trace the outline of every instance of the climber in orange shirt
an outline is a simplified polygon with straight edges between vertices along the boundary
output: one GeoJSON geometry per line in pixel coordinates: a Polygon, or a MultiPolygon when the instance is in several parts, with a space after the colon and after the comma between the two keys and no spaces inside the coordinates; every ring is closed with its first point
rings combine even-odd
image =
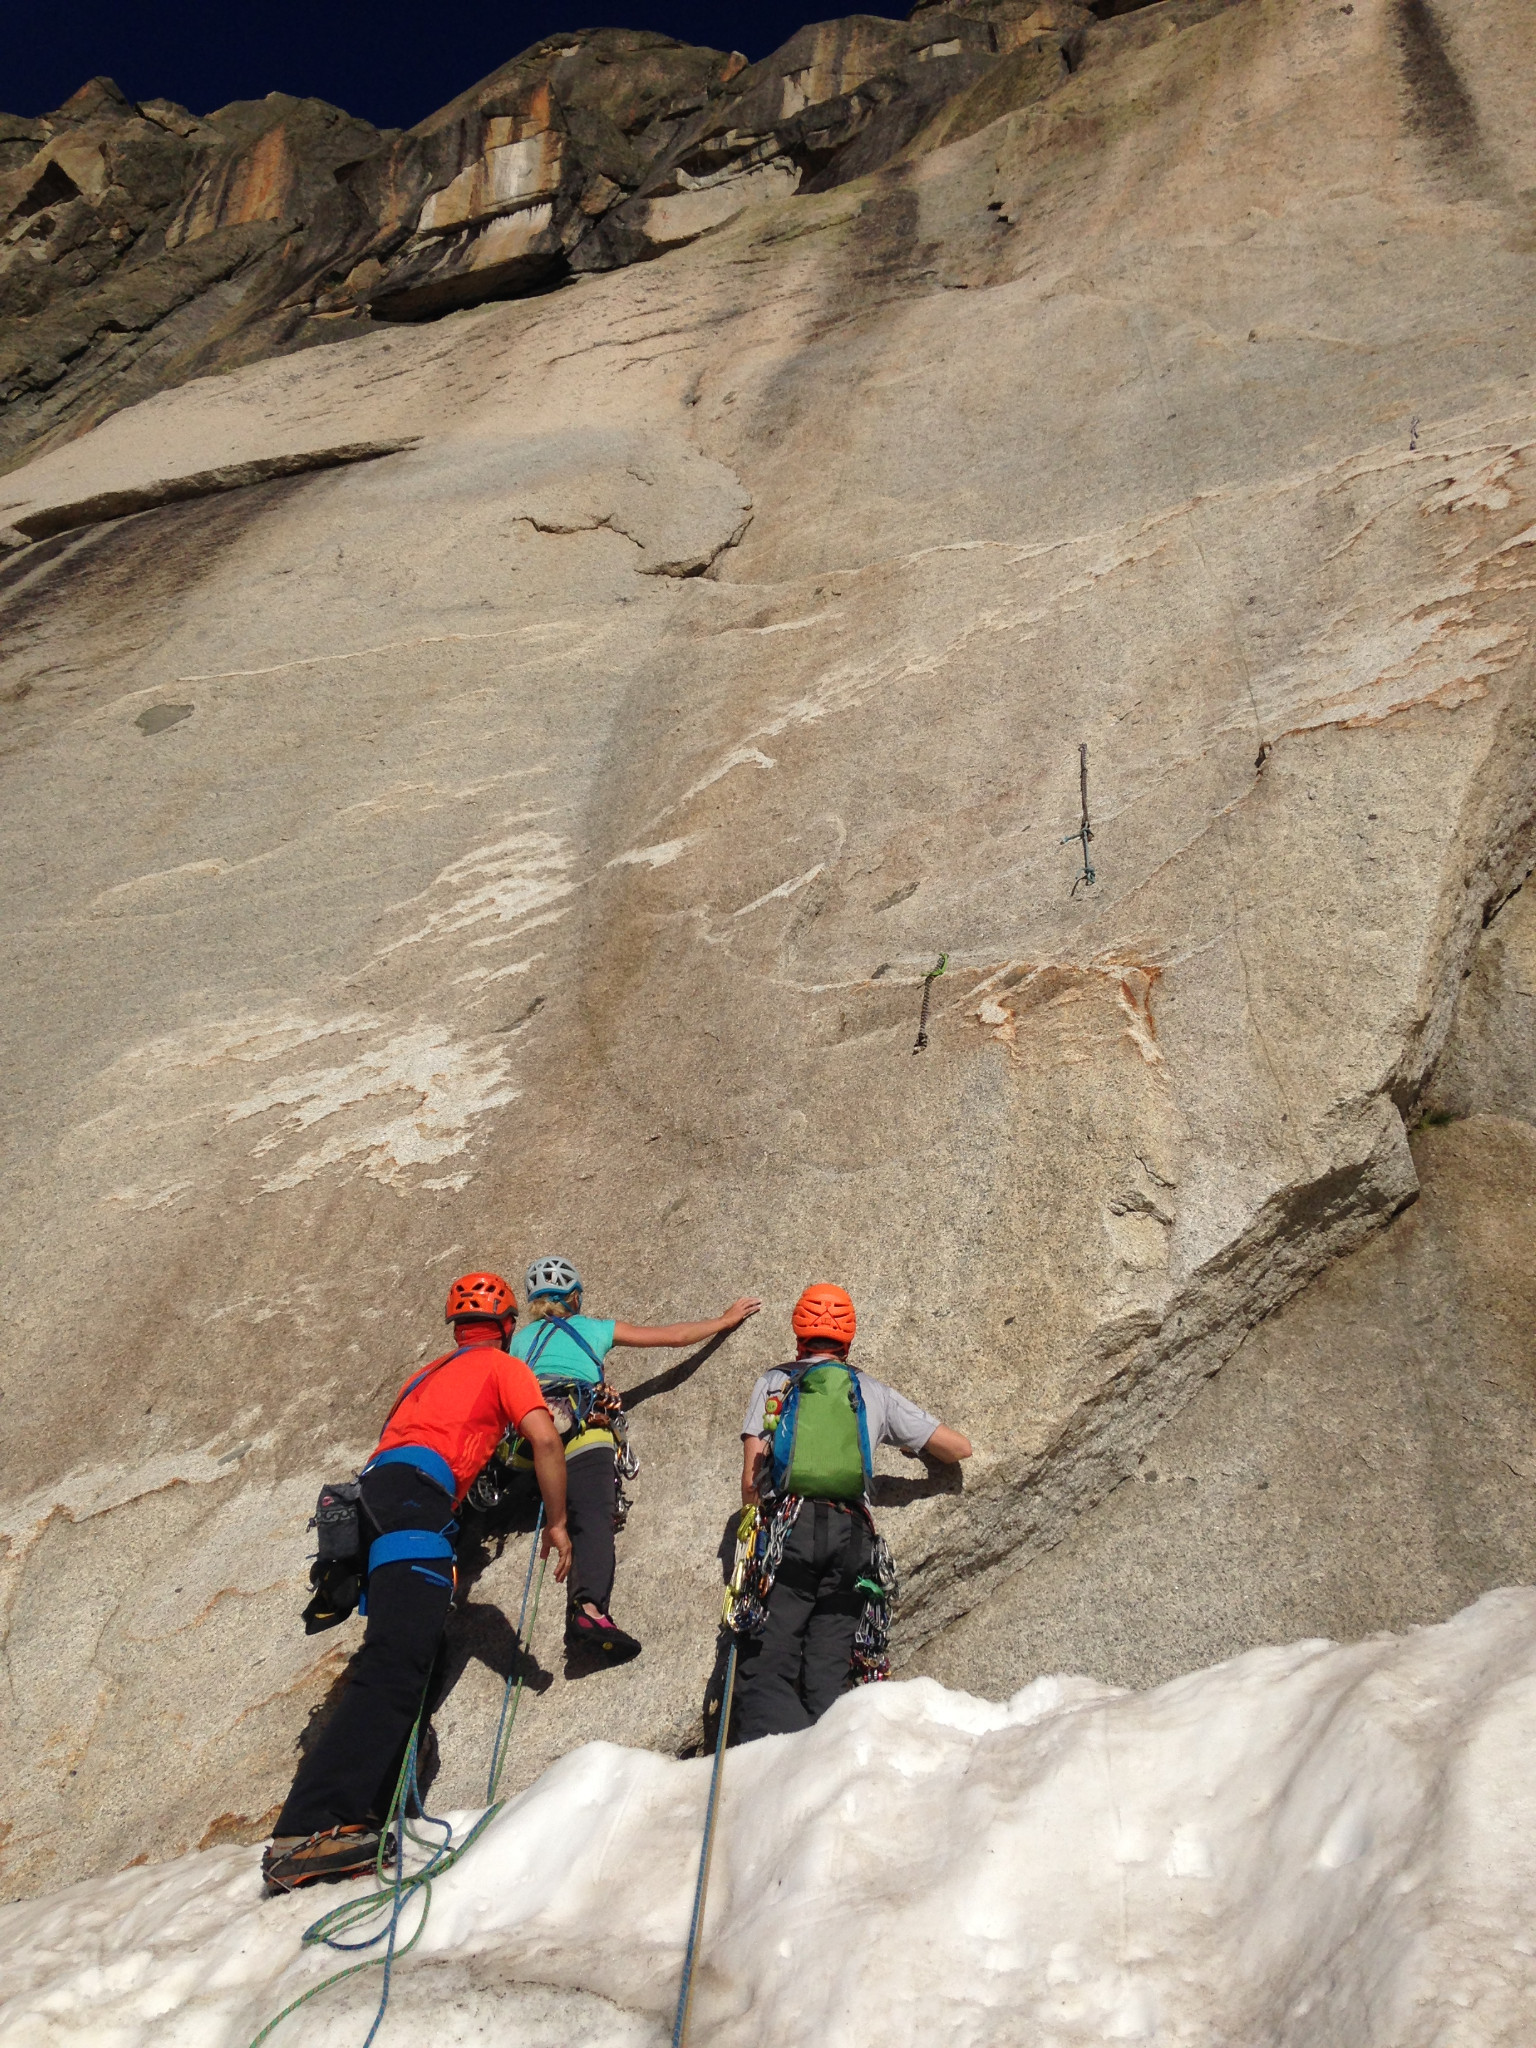
{"type": "Polygon", "coordinates": [[[399,1395],[358,1485],[364,1538],[367,1629],[337,1711],[300,1767],[262,1862],[268,1892],[287,1892],[320,1878],[346,1877],[373,1867],[405,1747],[428,1694],[454,1591],[455,1512],[474,1478],[509,1428],[529,1446],[544,1507],[543,1554],[556,1553],[556,1580],[566,1580],[572,1550],[566,1526],[566,1461],[561,1440],[532,1371],[506,1353],[516,1319],[516,1300],[509,1285],[495,1273],[472,1273],[456,1281],[449,1292],[444,1319],[452,1323],[457,1347],[417,1373],[399,1395]]]}

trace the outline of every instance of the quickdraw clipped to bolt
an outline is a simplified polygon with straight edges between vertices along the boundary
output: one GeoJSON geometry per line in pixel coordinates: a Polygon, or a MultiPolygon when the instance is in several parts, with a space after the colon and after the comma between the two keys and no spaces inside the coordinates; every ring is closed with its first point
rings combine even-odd
{"type": "Polygon", "coordinates": [[[933,982],[946,972],[948,955],[942,952],[937,963],[924,977],[919,1027],[913,1050],[914,1055],[928,1046],[927,1026],[933,982]]]}

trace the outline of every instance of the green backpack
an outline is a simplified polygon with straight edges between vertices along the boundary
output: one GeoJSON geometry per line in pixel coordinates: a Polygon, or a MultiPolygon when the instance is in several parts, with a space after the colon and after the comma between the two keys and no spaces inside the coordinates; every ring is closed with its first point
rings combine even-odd
{"type": "Polygon", "coordinates": [[[858,1501],[866,1493],[872,1469],[866,1412],[856,1372],[849,1366],[836,1361],[822,1360],[789,1369],[789,1385],[777,1398],[778,1412],[772,1429],[771,1474],[775,1494],[815,1499],[858,1501]]]}

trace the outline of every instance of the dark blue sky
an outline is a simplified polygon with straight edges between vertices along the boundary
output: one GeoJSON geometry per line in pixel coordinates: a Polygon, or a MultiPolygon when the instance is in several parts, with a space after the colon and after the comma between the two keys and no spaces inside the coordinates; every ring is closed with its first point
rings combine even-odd
{"type": "MultiPolygon", "coordinates": [[[[528,0],[495,7],[482,0],[449,0],[446,6],[388,0],[163,0],[58,0],[53,6],[18,4],[0,37],[0,110],[30,116],[52,110],[91,75],[108,74],[130,98],[168,97],[201,114],[231,100],[261,97],[274,90],[323,98],[381,126],[410,126],[540,37],[581,27],[616,25],[656,30],[690,42],[765,56],[808,19],[826,18],[840,8],[802,4],[709,5],[693,0],[528,0]]],[[[889,1],[863,11],[906,13],[889,1]]]]}

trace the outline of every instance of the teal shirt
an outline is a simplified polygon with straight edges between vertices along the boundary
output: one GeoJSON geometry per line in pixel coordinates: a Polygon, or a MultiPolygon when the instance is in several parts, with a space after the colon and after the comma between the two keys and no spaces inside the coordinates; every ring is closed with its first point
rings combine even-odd
{"type": "Polygon", "coordinates": [[[565,1319],[549,1318],[531,1322],[514,1334],[510,1353],[530,1365],[540,1380],[565,1380],[596,1386],[603,1376],[599,1367],[568,1331],[576,1329],[599,1361],[605,1361],[614,1344],[615,1322],[576,1314],[565,1319]]]}

